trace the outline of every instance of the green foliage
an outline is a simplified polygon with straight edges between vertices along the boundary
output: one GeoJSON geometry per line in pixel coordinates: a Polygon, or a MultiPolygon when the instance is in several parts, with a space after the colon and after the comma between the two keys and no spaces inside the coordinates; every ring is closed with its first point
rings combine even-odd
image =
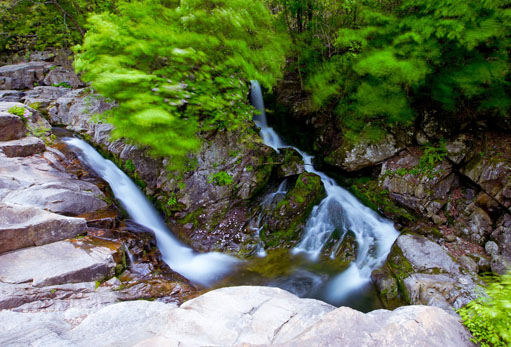
{"type": "Polygon", "coordinates": [[[115,9],[116,0],[97,0],[93,1],[81,0],[60,0],[44,1],[22,0],[2,0],[0,4],[0,51],[15,52],[23,49],[34,50],[43,50],[48,47],[69,47],[80,42],[84,32],[83,28],[89,13],[115,9]]]}
{"type": "Polygon", "coordinates": [[[311,96],[314,107],[334,110],[345,133],[352,141],[363,135],[368,124],[379,129],[390,124],[411,124],[417,115],[426,109],[435,109],[448,116],[468,113],[467,110],[478,111],[483,114],[499,114],[508,116],[511,105],[510,91],[511,13],[508,0],[468,1],[444,0],[404,0],[400,1],[344,0],[339,1],[321,0],[272,0],[273,8],[279,12],[296,42],[297,70],[311,96]],[[299,11],[308,15],[300,17],[303,25],[297,24],[299,11]]]}
{"type": "Polygon", "coordinates": [[[508,273],[493,280],[487,287],[484,295],[471,302],[458,311],[464,323],[471,332],[477,343],[484,347],[489,346],[498,347],[511,345],[511,274],[508,273]]]}
{"type": "Polygon", "coordinates": [[[24,123],[27,124],[27,123],[30,119],[32,115],[32,113],[27,109],[21,106],[13,106],[8,109],[8,112],[21,118],[24,123]]]}
{"type": "Polygon", "coordinates": [[[222,186],[231,185],[233,181],[232,176],[226,172],[224,171],[220,171],[220,172],[212,174],[209,175],[207,181],[208,183],[213,184],[218,186],[222,186]]]}
{"type": "Polygon", "coordinates": [[[149,147],[155,156],[171,156],[170,168],[184,168],[186,160],[186,154],[199,148],[200,142],[195,135],[200,131],[222,128],[235,129],[244,126],[251,118],[253,111],[246,98],[248,91],[247,80],[258,79],[265,87],[270,88],[281,74],[284,57],[286,37],[281,35],[275,30],[271,14],[261,1],[227,0],[199,0],[165,1],[148,0],[131,2],[120,1],[117,13],[105,13],[91,16],[88,25],[89,30],[82,45],[76,47],[75,68],[100,94],[117,102],[118,106],[107,115],[107,120],[115,126],[114,137],[124,137],[140,145],[149,147]]]}
{"type": "Polygon", "coordinates": [[[12,107],[8,109],[8,112],[14,115],[16,115],[20,117],[23,117],[25,113],[26,109],[24,107],[16,106],[12,106],[12,107]]]}
{"type": "Polygon", "coordinates": [[[167,202],[167,206],[172,207],[176,205],[177,203],[177,198],[174,192],[172,192],[169,197],[167,202]]]}
{"type": "Polygon", "coordinates": [[[419,158],[419,171],[423,173],[432,173],[436,164],[440,162],[445,158],[447,154],[447,150],[444,143],[440,147],[426,146],[425,147],[423,155],[419,158]]]}
{"type": "Polygon", "coordinates": [[[124,168],[127,172],[132,173],[134,173],[136,169],[136,168],[132,160],[129,159],[124,162],[124,168]]]}
{"type": "Polygon", "coordinates": [[[62,87],[71,89],[72,87],[69,83],[64,81],[65,82],[61,82],[57,84],[57,83],[52,84],[53,87],[62,87]]]}

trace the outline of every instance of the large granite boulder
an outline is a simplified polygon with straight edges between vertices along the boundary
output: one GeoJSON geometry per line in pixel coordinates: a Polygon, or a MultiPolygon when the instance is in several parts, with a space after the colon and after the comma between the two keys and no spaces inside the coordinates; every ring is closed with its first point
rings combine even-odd
{"type": "Polygon", "coordinates": [[[42,245],[61,240],[74,237],[87,231],[86,219],[67,217],[45,211],[38,208],[1,203],[0,201],[0,254],[9,251],[25,247],[42,245]]]}
{"type": "MultiPolygon", "coordinates": [[[[403,299],[410,304],[419,304],[439,307],[451,312],[465,305],[476,297],[477,276],[463,268],[456,262],[452,258],[446,250],[438,244],[429,240],[423,236],[411,234],[406,234],[399,236],[389,255],[386,267],[383,272],[387,271],[388,276],[383,276],[381,270],[372,277],[381,293],[396,295],[398,287],[403,299]]],[[[391,300],[390,295],[386,300],[391,300]]]]}
{"type": "Polygon", "coordinates": [[[468,333],[457,318],[436,307],[414,306],[404,307],[393,311],[379,310],[364,314],[346,307],[336,308],[316,300],[302,299],[280,289],[264,287],[232,287],[215,290],[187,302],[180,307],[159,302],[138,301],[117,303],[103,308],[81,320],[74,319],[74,326],[65,321],[69,316],[50,313],[21,313],[4,310],[0,312],[0,323],[4,329],[0,332],[0,344],[14,342],[20,345],[96,346],[126,345],[143,346],[250,346],[254,345],[303,346],[434,346],[473,346],[468,333]]]}

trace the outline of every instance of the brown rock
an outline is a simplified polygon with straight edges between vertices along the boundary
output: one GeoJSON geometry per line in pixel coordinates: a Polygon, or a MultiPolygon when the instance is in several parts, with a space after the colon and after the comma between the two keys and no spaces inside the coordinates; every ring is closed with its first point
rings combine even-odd
{"type": "Polygon", "coordinates": [[[42,245],[76,236],[82,233],[86,232],[87,228],[85,219],[67,217],[48,212],[37,208],[6,204],[0,203],[0,253],[36,245],[42,245]]]}
{"type": "Polygon", "coordinates": [[[16,140],[26,136],[27,130],[21,118],[18,116],[8,113],[0,112],[0,141],[7,141],[16,140]]]}
{"type": "Polygon", "coordinates": [[[45,148],[45,144],[41,139],[34,137],[28,137],[22,139],[9,141],[0,143],[0,150],[8,157],[25,157],[44,152],[45,148]]]}

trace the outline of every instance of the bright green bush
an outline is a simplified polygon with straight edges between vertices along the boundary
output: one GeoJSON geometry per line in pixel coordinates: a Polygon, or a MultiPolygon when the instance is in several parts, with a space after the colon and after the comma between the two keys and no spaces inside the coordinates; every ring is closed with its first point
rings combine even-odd
{"type": "Polygon", "coordinates": [[[159,156],[171,156],[171,166],[182,167],[187,153],[199,148],[200,142],[196,135],[200,131],[223,128],[235,129],[246,124],[251,118],[253,111],[247,100],[249,79],[258,79],[266,88],[271,88],[281,74],[281,68],[284,63],[286,36],[281,35],[275,30],[272,15],[260,0],[198,0],[164,1],[148,0],[120,3],[117,13],[105,13],[91,17],[83,44],[76,48],[75,68],[100,94],[115,101],[118,106],[107,115],[107,120],[115,126],[114,136],[128,139],[139,145],[148,146],[153,154],[159,156]]]}
{"type": "Polygon", "coordinates": [[[220,171],[220,172],[212,174],[210,174],[207,180],[208,183],[213,184],[219,186],[224,186],[232,184],[233,180],[231,175],[228,173],[224,171],[220,171]]]}
{"type": "Polygon", "coordinates": [[[458,311],[464,323],[471,332],[474,337],[476,342],[480,343],[483,347],[502,347],[511,345],[511,273],[501,276],[489,284],[485,291],[486,294],[471,302],[458,311]]]}

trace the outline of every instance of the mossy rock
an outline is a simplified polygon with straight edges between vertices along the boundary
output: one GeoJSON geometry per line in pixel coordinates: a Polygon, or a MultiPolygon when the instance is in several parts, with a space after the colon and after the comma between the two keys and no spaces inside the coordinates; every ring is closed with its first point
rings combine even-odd
{"type": "Polygon", "coordinates": [[[282,178],[297,175],[304,173],[304,163],[302,158],[296,150],[292,148],[284,148],[279,151],[281,151],[279,159],[282,161],[277,170],[277,175],[282,178]]]}
{"type": "Polygon", "coordinates": [[[319,176],[311,173],[302,173],[297,179],[294,186],[288,191],[283,200],[279,202],[273,211],[266,217],[266,225],[261,234],[261,238],[265,243],[267,248],[282,247],[290,246],[292,242],[298,238],[313,207],[319,203],[325,196],[325,190],[319,176]]]}

